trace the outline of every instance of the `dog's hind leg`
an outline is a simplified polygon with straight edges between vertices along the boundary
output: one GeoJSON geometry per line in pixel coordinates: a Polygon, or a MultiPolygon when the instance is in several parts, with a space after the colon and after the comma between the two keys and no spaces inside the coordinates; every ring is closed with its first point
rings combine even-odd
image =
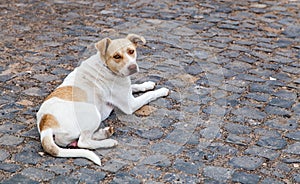
{"type": "Polygon", "coordinates": [[[111,139],[98,140],[95,140],[91,137],[93,137],[93,132],[89,131],[82,131],[78,141],[78,147],[83,148],[93,149],[104,148],[110,148],[115,146],[119,143],[115,140],[111,139]]]}
{"type": "Polygon", "coordinates": [[[111,136],[114,132],[115,131],[113,127],[105,127],[104,129],[100,129],[95,132],[92,136],[92,139],[99,140],[107,139],[107,138],[111,136]]]}

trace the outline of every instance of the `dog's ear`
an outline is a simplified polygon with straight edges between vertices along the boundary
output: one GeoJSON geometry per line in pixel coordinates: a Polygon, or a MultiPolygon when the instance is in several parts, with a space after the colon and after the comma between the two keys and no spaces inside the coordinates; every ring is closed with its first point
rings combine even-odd
{"type": "Polygon", "coordinates": [[[136,44],[140,41],[144,44],[146,44],[146,41],[144,37],[134,34],[127,34],[129,35],[125,38],[129,40],[136,45],[138,45],[136,44]]]}
{"type": "Polygon", "coordinates": [[[99,51],[102,56],[105,56],[107,50],[110,43],[111,43],[111,39],[109,38],[105,38],[101,40],[95,44],[96,49],[99,51]]]}

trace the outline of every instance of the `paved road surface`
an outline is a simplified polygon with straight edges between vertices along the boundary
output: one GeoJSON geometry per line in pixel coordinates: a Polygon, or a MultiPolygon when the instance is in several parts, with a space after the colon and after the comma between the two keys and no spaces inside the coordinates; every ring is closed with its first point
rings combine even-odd
{"type": "Polygon", "coordinates": [[[174,1],[113,1],[109,3],[100,1],[66,1],[62,0],[46,1],[29,0],[25,1],[1,0],[0,5],[0,94],[0,183],[7,183],[144,183],[148,184],[167,183],[256,183],[269,184],[300,183],[300,133],[299,129],[300,105],[299,99],[300,83],[300,2],[295,0],[259,1],[255,0],[235,1],[226,0],[174,1]],[[141,72],[133,76],[133,81],[139,83],[151,80],[172,90],[169,96],[150,103],[143,111],[133,115],[125,115],[116,110],[104,124],[115,126],[117,130],[113,138],[118,140],[120,144],[117,148],[95,151],[102,159],[103,167],[98,167],[84,159],[74,159],[54,158],[48,155],[40,156],[41,148],[35,120],[35,114],[46,95],[61,83],[64,77],[85,58],[93,53],[92,44],[107,36],[114,38],[123,37],[129,33],[135,33],[144,36],[148,42],[146,46],[140,47],[138,59],[141,72]]]}

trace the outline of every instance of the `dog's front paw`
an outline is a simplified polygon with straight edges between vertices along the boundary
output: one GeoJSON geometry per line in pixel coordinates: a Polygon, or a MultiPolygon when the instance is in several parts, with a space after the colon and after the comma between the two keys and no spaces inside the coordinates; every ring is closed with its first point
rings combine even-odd
{"type": "Polygon", "coordinates": [[[154,82],[150,81],[146,82],[143,83],[144,91],[154,89],[154,88],[156,84],[154,82]]]}
{"type": "Polygon", "coordinates": [[[161,96],[168,96],[170,91],[169,89],[165,88],[161,88],[157,90],[157,91],[160,97],[161,96]]]}
{"type": "Polygon", "coordinates": [[[111,139],[109,139],[111,144],[111,147],[114,147],[118,145],[118,141],[111,139]]]}

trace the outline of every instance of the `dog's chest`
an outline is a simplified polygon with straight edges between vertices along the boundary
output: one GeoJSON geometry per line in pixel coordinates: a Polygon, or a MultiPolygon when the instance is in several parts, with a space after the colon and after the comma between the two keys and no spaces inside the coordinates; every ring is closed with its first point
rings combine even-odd
{"type": "Polygon", "coordinates": [[[101,106],[99,112],[100,110],[101,117],[101,121],[105,120],[107,117],[108,119],[108,117],[112,111],[114,107],[112,104],[107,102],[108,103],[106,103],[101,106]]]}

